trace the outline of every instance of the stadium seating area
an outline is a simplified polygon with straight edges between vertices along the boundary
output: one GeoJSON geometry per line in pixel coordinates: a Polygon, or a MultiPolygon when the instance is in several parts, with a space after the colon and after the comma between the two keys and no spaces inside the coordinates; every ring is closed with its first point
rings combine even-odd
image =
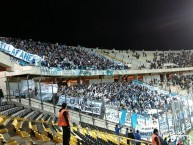
{"type": "MultiPolygon", "coordinates": [[[[38,88],[33,87],[34,95],[23,97],[27,100],[29,96],[33,99],[54,103],[54,105],[61,105],[67,97],[68,107],[76,111],[78,110],[82,113],[88,114],[92,112],[92,117],[97,117],[101,119],[105,119],[111,122],[118,122],[119,116],[116,119],[116,113],[123,110],[125,109],[141,117],[150,118],[152,121],[159,120],[159,116],[164,116],[165,110],[169,112],[176,109],[176,107],[172,109],[173,105],[178,103],[179,97],[171,91],[170,85],[175,86],[180,86],[181,88],[190,90],[193,78],[192,75],[183,75],[169,74],[163,74],[166,75],[174,75],[171,77],[164,78],[163,82],[157,81],[156,78],[151,79],[151,83],[155,80],[156,83],[149,85],[137,80],[129,81],[125,79],[114,81],[115,77],[113,76],[106,82],[101,83],[102,79],[95,83],[88,84],[88,81],[80,81],[79,84],[74,83],[75,81],[70,85],[59,82],[64,85],[58,89],[54,100],[52,95],[46,95],[38,94],[38,88]],[[154,86],[150,86],[157,83],[169,87],[168,92],[161,90],[154,86]],[[116,112],[114,115],[111,114],[114,110],[116,112]],[[151,113],[152,110],[157,111],[157,112],[151,113]],[[110,114],[107,118],[106,114],[110,114]]],[[[153,69],[172,68],[176,67],[181,68],[193,66],[193,56],[192,51],[156,51],[152,52],[144,51],[132,51],[128,50],[124,51],[110,50],[90,49],[78,46],[78,47],[38,42],[30,40],[24,40],[12,38],[0,38],[0,40],[14,46],[14,47],[39,56],[42,57],[41,63],[42,69],[56,68],[57,71],[74,69],[74,73],[76,69],[85,70],[117,70],[116,72],[128,71],[128,69],[153,69]]],[[[9,102],[10,103],[3,103],[0,107],[0,145],[5,142],[9,145],[26,144],[40,144],[45,145],[62,143],[62,132],[61,128],[57,126],[57,117],[53,114],[48,113],[43,111],[9,102]]],[[[71,130],[71,145],[104,145],[126,145],[128,139],[124,135],[116,136],[113,131],[82,122],[80,126],[72,125],[71,130]]],[[[19,64],[24,66],[29,64],[15,58],[11,59],[15,61],[19,61],[19,64]]],[[[151,132],[146,133],[142,132],[141,134],[148,134],[148,138],[151,136],[151,132]]],[[[149,144],[149,142],[141,141],[145,144],[149,144]]],[[[30,65],[34,65],[33,60],[30,65]]],[[[162,134],[170,130],[165,131],[165,129],[162,134]]],[[[34,67],[29,67],[32,68],[41,69],[34,67]]],[[[8,88],[10,84],[6,84],[8,88]]],[[[151,70],[154,71],[161,71],[159,70],[151,70]]],[[[130,117],[127,114],[127,119],[130,117]]],[[[160,74],[157,75],[161,78],[160,74]]],[[[187,108],[183,107],[182,110],[187,108]]],[[[137,142],[130,139],[133,142],[137,142]]]]}
{"type": "MultiPolygon", "coordinates": [[[[91,49],[83,47],[66,46],[66,45],[56,43],[56,44],[38,42],[31,40],[25,40],[13,38],[9,38],[1,37],[0,41],[13,45],[14,47],[25,51],[29,53],[38,55],[38,56],[42,57],[41,66],[49,67],[56,67],[67,70],[71,69],[98,70],[104,70],[111,69],[116,70],[131,69],[153,69],[172,68],[179,67],[177,68],[193,67],[193,55],[192,51],[188,50],[174,51],[148,51],[140,50],[142,51],[120,50],[111,50],[91,49]]],[[[25,66],[28,64],[25,61],[19,60],[16,58],[12,58],[12,60],[16,60],[20,65],[25,66]]],[[[31,65],[35,64],[32,60],[31,65]]]]}
{"type": "Polygon", "coordinates": [[[167,50],[169,51],[147,51],[141,50],[141,51],[121,50],[95,50],[106,56],[108,56],[123,63],[132,64],[134,69],[157,69],[168,68],[179,67],[177,68],[192,67],[193,65],[193,55],[192,51],[188,50],[174,51],[167,50]]]}
{"type": "MultiPolygon", "coordinates": [[[[42,57],[42,61],[41,64],[42,66],[51,67],[58,67],[64,69],[86,69],[84,70],[90,69],[97,70],[116,69],[128,69],[127,65],[125,65],[121,63],[116,62],[94,52],[90,49],[82,47],[76,47],[63,45],[46,43],[32,41],[31,39],[29,40],[24,40],[12,38],[0,38],[0,41],[13,45],[14,47],[25,51],[29,53],[38,55],[38,56],[42,57]]],[[[33,64],[34,62],[30,63],[33,64]]]]}
{"type": "Polygon", "coordinates": [[[106,83],[88,84],[83,84],[79,85],[77,84],[70,86],[65,86],[63,91],[59,91],[57,95],[62,94],[66,96],[71,97],[77,96],[80,97],[84,96],[83,100],[91,99],[96,100],[101,100],[103,99],[110,100],[106,102],[111,105],[115,105],[117,102],[120,103],[126,107],[132,106],[131,107],[132,110],[141,114],[143,114],[148,109],[153,109],[158,108],[162,109],[167,105],[171,105],[171,102],[176,99],[174,98],[170,99],[169,94],[165,94],[161,93],[156,90],[151,89],[144,85],[135,83],[131,81],[124,81],[120,82],[110,82],[106,83]]]}
{"type": "MultiPolygon", "coordinates": [[[[62,132],[61,128],[57,126],[57,117],[51,114],[46,113],[38,110],[17,105],[10,102],[3,102],[0,108],[0,139],[2,144],[6,142],[7,145],[26,145],[30,144],[39,145],[47,145],[62,144],[62,132]]],[[[94,128],[89,128],[83,125],[81,127],[75,125],[71,127],[71,137],[70,144],[73,145],[92,145],[90,144],[97,145],[126,145],[127,138],[122,136],[118,137],[111,132],[106,132],[104,129],[102,130],[94,128]]],[[[149,141],[142,141],[142,144],[149,144],[149,141]]]]}

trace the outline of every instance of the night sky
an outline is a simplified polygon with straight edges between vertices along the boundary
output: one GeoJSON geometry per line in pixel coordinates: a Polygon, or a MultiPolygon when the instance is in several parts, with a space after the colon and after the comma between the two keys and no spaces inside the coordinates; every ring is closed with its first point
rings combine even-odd
{"type": "Polygon", "coordinates": [[[50,0],[38,1],[21,1],[23,2],[3,0],[0,5],[1,6],[0,11],[0,36],[13,37],[27,39],[32,38],[33,40],[56,43],[56,42],[74,46],[79,45],[92,48],[95,47],[111,49],[113,48],[120,49],[156,50],[157,49],[161,50],[172,49],[193,49],[193,0],[115,0],[88,0],[79,0],[75,1],[71,0],[56,0],[48,1],[50,0]]]}

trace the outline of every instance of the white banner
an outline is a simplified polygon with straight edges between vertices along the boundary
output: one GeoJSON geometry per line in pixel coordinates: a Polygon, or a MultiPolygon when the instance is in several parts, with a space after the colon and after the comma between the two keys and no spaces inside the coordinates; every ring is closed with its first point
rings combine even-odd
{"type": "Polygon", "coordinates": [[[76,76],[88,76],[101,75],[105,75],[112,76],[114,72],[114,70],[91,70],[93,69],[87,70],[82,70],[78,69],[74,70],[63,70],[62,68],[52,67],[54,68],[43,67],[42,65],[41,70],[41,74],[44,75],[53,75],[51,76],[60,75],[68,75],[73,76],[71,75],[76,76]]]}
{"type": "Polygon", "coordinates": [[[57,93],[58,91],[58,84],[50,84],[44,83],[40,83],[40,85],[38,83],[37,87],[38,85],[38,93],[40,93],[40,86],[41,84],[41,93],[44,94],[51,94],[52,92],[52,85],[53,87],[53,93],[57,93]]]}
{"type": "Polygon", "coordinates": [[[42,59],[40,56],[31,54],[19,49],[15,48],[13,48],[15,47],[11,45],[3,42],[1,40],[0,43],[0,51],[7,53],[17,58],[30,63],[35,63],[35,65],[39,65],[38,64],[42,59]]]}
{"type": "Polygon", "coordinates": [[[82,113],[83,112],[91,113],[95,114],[100,115],[101,111],[101,107],[102,103],[100,102],[95,101],[91,101],[87,99],[86,100],[83,98],[70,97],[66,96],[66,97],[63,95],[62,94],[59,98],[57,105],[63,105],[61,104],[65,102],[66,99],[66,101],[68,106],[70,106],[72,108],[80,109],[82,113]]]}
{"type": "Polygon", "coordinates": [[[52,99],[52,94],[41,94],[41,97],[40,94],[38,92],[37,97],[40,101],[42,98],[42,101],[48,101],[52,99]]]}
{"type": "Polygon", "coordinates": [[[28,84],[29,82],[29,92],[31,92],[35,91],[35,84],[34,80],[28,80],[28,81],[27,83],[27,80],[23,80],[21,81],[20,82],[20,89],[21,93],[26,93],[28,90],[28,84]]]}
{"type": "Polygon", "coordinates": [[[58,91],[58,84],[54,84],[40,83],[41,84],[39,85],[38,83],[37,86],[38,89],[37,92],[38,92],[37,97],[40,101],[42,99],[44,101],[48,101],[52,99],[52,90],[53,92],[53,93],[57,93],[58,91]],[[40,85],[42,86],[41,87],[41,96],[40,93],[40,85]],[[53,86],[53,91],[52,89],[53,86]]]}

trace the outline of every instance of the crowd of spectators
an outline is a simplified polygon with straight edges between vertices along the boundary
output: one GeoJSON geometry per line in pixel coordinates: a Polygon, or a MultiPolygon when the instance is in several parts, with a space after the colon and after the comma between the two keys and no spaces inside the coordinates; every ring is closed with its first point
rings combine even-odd
{"type": "Polygon", "coordinates": [[[181,68],[188,67],[192,67],[193,65],[193,53],[189,50],[180,50],[182,51],[175,52],[169,51],[165,52],[163,51],[162,53],[158,53],[158,52],[157,50],[154,54],[153,52],[153,60],[148,60],[146,61],[151,63],[150,66],[151,69],[162,69],[164,66],[164,64],[171,64],[170,68],[171,67],[177,67],[181,68]]]}
{"type": "Polygon", "coordinates": [[[65,86],[64,85],[63,90],[64,95],[71,97],[82,97],[85,99],[90,99],[99,100],[104,99],[109,101],[106,102],[112,105],[121,105],[135,112],[137,112],[141,114],[145,113],[149,109],[153,109],[157,108],[162,109],[167,106],[168,107],[169,107],[172,101],[176,99],[177,98],[171,98],[169,94],[164,94],[159,92],[155,90],[151,90],[151,89],[140,84],[133,83],[132,81],[124,81],[122,82],[110,82],[106,83],[90,84],[83,84],[79,85],[77,84],[67,87],[69,86],[65,86]]]}
{"type": "Polygon", "coordinates": [[[59,67],[63,69],[90,69],[97,70],[118,69],[128,69],[128,66],[121,63],[116,62],[96,53],[91,49],[86,48],[77,46],[79,47],[62,45],[57,43],[55,44],[39,42],[34,41],[31,39],[27,40],[23,40],[14,38],[0,38],[0,41],[13,45],[16,49],[21,49],[29,53],[38,55],[38,56],[42,57],[42,60],[41,65],[49,68],[52,67],[59,67]]]}
{"type": "Polygon", "coordinates": [[[174,75],[173,77],[168,79],[168,82],[174,86],[178,86],[177,85],[181,87],[181,89],[191,90],[190,89],[192,85],[193,77],[193,75],[184,75],[178,76],[180,75],[174,75]]]}
{"type": "MultiPolygon", "coordinates": [[[[61,44],[55,43],[57,44],[46,43],[38,41],[39,42],[31,40],[33,39],[25,40],[13,38],[9,38],[1,37],[0,40],[8,44],[12,45],[16,48],[21,49],[29,53],[38,55],[42,58],[41,65],[49,68],[52,67],[58,67],[64,69],[82,69],[87,70],[89,69],[98,70],[117,69],[115,70],[129,69],[127,64],[120,63],[110,59],[97,53],[92,49],[89,49],[84,47],[76,46],[78,47],[72,46],[68,46],[61,44]]],[[[190,50],[172,51],[165,51],[161,52],[155,51],[153,54],[153,58],[152,60],[148,60],[147,56],[148,56],[146,52],[142,49],[142,56],[136,51],[132,51],[132,53],[127,56],[131,55],[137,59],[138,60],[142,57],[146,57],[146,63],[150,63],[150,69],[161,69],[165,67],[164,64],[172,64],[168,66],[166,67],[177,67],[181,68],[188,67],[192,67],[193,65],[193,54],[190,50]]],[[[142,65],[138,67],[140,68],[138,69],[144,69],[148,67],[143,62],[142,65]]]]}

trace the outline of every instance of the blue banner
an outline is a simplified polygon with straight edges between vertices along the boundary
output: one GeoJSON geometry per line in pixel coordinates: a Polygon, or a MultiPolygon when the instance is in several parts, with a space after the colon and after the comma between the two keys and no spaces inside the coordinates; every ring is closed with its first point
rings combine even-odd
{"type": "Polygon", "coordinates": [[[121,111],[120,124],[120,125],[124,125],[126,121],[126,117],[127,111],[126,109],[122,109],[121,111]]]}
{"type": "Polygon", "coordinates": [[[12,56],[14,56],[14,57],[24,61],[30,63],[34,65],[38,65],[39,63],[42,59],[40,56],[25,52],[25,51],[15,48],[11,45],[3,42],[1,40],[0,43],[0,51],[4,52],[12,56]]]}
{"type": "Polygon", "coordinates": [[[137,122],[137,114],[136,113],[132,113],[131,122],[131,124],[132,128],[136,128],[137,122]]]}

